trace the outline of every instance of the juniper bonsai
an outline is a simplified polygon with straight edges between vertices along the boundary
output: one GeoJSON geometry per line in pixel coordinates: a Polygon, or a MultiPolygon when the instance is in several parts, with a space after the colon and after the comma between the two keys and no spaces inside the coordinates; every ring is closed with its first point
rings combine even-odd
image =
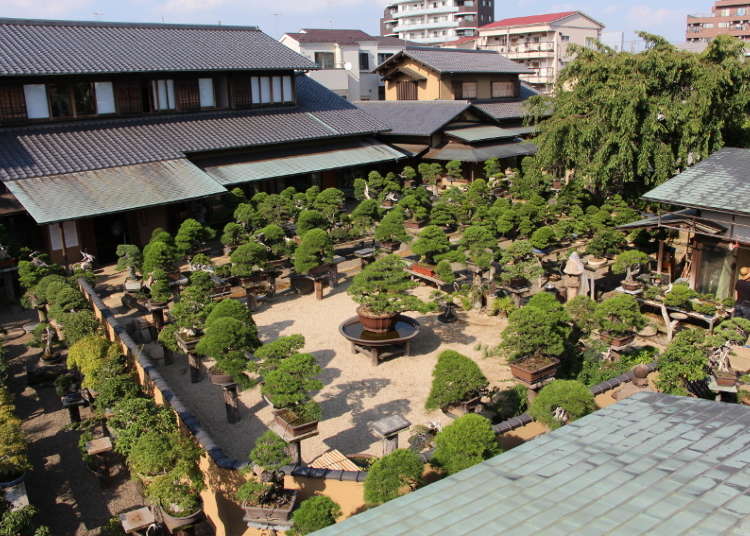
{"type": "Polygon", "coordinates": [[[117,246],[116,253],[118,259],[116,267],[120,271],[128,269],[128,278],[134,279],[142,269],[143,259],[143,254],[138,246],[131,244],[121,244],[117,246]]]}
{"type": "Polygon", "coordinates": [[[405,270],[403,262],[398,256],[389,255],[370,264],[363,271],[356,275],[347,291],[354,301],[358,303],[371,313],[376,315],[387,314],[397,314],[407,311],[415,311],[426,312],[431,309],[431,306],[407,292],[419,285],[410,279],[408,274],[405,270]]]}

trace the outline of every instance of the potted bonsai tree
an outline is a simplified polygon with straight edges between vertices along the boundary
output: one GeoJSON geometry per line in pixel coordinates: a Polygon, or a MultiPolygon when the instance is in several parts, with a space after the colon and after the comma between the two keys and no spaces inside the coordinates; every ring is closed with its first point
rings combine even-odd
{"type": "Polygon", "coordinates": [[[166,237],[157,237],[144,247],[143,256],[142,272],[144,276],[151,273],[155,270],[160,270],[169,274],[174,271],[177,260],[177,255],[173,246],[165,240],[166,237]]]}
{"type": "Polygon", "coordinates": [[[275,407],[274,416],[275,422],[282,428],[289,437],[297,437],[316,430],[321,415],[320,406],[311,399],[310,392],[321,389],[323,385],[316,377],[322,370],[316,361],[313,355],[299,353],[281,360],[276,368],[266,373],[262,389],[262,393],[271,403],[275,407]]]}
{"type": "Polygon", "coordinates": [[[177,252],[183,257],[192,255],[207,242],[215,237],[215,231],[209,227],[204,225],[192,218],[188,218],[182,222],[174,238],[174,242],[177,252]]]}
{"type": "Polygon", "coordinates": [[[531,235],[529,241],[534,248],[542,252],[555,242],[556,238],[556,234],[554,228],[546,225],[535,230],[531,235]]]}
{"type": "Polygon", "coordinates": [[[341,514],[341,509],[339,505],[327,496],[323,495],[315,495],[301,502],[300,506],[295,510],[292,516],[293,524],[290,534],[293,536],[304,536],[312,533],[331,525],[335,524],[337,519],[341,514]]]}
{"type": "Polygon", "coordinates": [[[260,277],[265,271],[268,252],[266,247],[256,242],[250,242],[240,246],[234,251],[230,257],[232,265],[231,270],[231,274],[239,278],[242,284],[246,289],[254,286],[260,282],[260,277]]]}
{"type": "Polygon", "coordinates": [[[284,488],[284,473],[282,469],[291,463],[291,459],[287,452],[288,444],[276,434],[269,430],[264,433],[257,441],[249,456],[252,469],[256,476],[241,485],[236,493],[237,499],[241,501],[245,514],[245,519],[263,523],[288,522],[296,502],[297,491],[284,488]]]}
{"type": "Polygon", "coordinates": [[[368,470],[364,485],[364,500],[369,505],[378,505],[394,499],[407,492],[416,488],[421,483],[424,465],[420,455],[409,449],[398,449],[375,461],[368,470]]]}
{"type": "Polygon", "coordinates": [[[619,253],[626,244],[625,236],[619,231],[609,228],[604,228],[595,234],[586,247],[586,252],[591,256],[587,259],[587,263],[593,268],[597,268],[603,266],[607,261],[607,256],[615,255],[619,253]]]}
{"type": "Polygon", "coordinates": [[[664,303],[666,306],[689,311],[691,308],[692,300],[698,296],[697,292],[690,288],[688,284],[684,283],[676,283],[672,285],[670,290],[664,295],[664,303]]]}
{"type": "Polygon", "coordinates": [[[295,252],[293,262],[295,271],[299,274],[307,274],[314,275],[323,272],[332,261],[333,257],[333,247],[329,236],[327,232],[321,229],[311,229],[304,235],[300,244],[295,252]]]}
{"type": "Polygon", "coordinates": [[[642,328],[646,323],[636,299],[632,295],[622,294],[606,300],[598,304],[594,315],[602,340],[617,347],[624,346],[630,343],[635,336],[634,332],[642,328]]]}
{"type": "Polygon", "coordinates": [[[167,274],[161,270],[156,269],[152,272],[151,277],[152,281],[149,288],[150,292],[150,303],[152,307],[164,307],[173,297],[170,288],[167,274]]]}
{"type": "Polygon", "coordinates": [[[427,268],[429,268],[427,275],[434,277],[434,266],[436,256],[448,252],[451,247],[446,233],[440,228],[434,225],[426,226],[420,233],[419,236],[412,246],[412,251],[416,254],[421,256],[422,260],[428,264],[427,268]]]}
{"type": "Polygon", "coordinates": [[[334,188],[327,188],[317,195],[313,204],[313,208],[322,214],[328,222],[328,226],[332,227],[341,213],[345,202],[345,195],[341,190],[334,188]]]}
{"type": "Polygon", "coordinates": [[[501,450],[491,423],[487,418],[477,414],[468,414],[459,418],[441,430],[435,437],[436,448],[431,463],[442,468],[450,475],[466,469],[498,454],[501,450]]]}
{"type": "Polygon", "coordinates": [[[488,385],[488,381],[474,361],[459,353],[451,350],[446,350],[439,355],[437,363],[433,371],[433,378],[431,391],[425,405],[427,410],[440,409],[447,411],[453,407],[457,407],[464,413],[472,412],[479,403],[481,393],[488,385]]]}
{"type": "Polygon", "coordinates": [[[403,180],[403,186],[405,190],[413,187],[417,176],[417,172],[413,167],[409,166],[405,166],[401,172],[400,176],[403,180]]]}
{"type": "Polygon", "coordinates": [[[295,335],[283,336],[265,344],[256,350],[254,356],[255,360],[251,364],[251,369],[263,377],[270,372],[276,369],[283,360],[292,356],[299,352],[305,346],[305,339],[302,335],[294,334],[295,335]]]}
{"type": "Polygon", "coordinates": [[[374,237],[379,242],[381,247],[386,250],[392,252],[396,251],[400,246],[400,244],[408,242],[410,238],[404,227],[404,215],[401,209],[397,208],[388,212],[383,218],[380,223],[375,229],[374,237]]]}
{"type": "Polygon", "coordinates": [[[462,183],[468,183],[468,180],[463,177],[462,164],[459,160],[454,160],[448,162],[445,167],[445,170],[448,176],[451,183],[457,182],[462,183]]]}
{"type": "MultiPolygon", "coordinates": [[[[285,231],[279,224],[272,223],[259,230],[256,234],[256,238],[262,242],[268,249],[271,257],[277,261],[290,254],[290,248],[287,242],[285,231]]],[[[276,262],[277,266],[280,263],[276,262]]]]}
{"type": "Polygon", "coordinates": [[[224,248],[224,255],[230,255],[233,250],[241,244],[245,233],[245,228],[242,224],[235,222],[228,222],[224,228],[220,240],[224,248]]]}
{"type": "Polygon", "coordinates": [[[117,246],[116,253],[118,259],[116,267],[118,271],[127,270],[128,274],[127,278],[133,280],[138,279],[138,273],[142,271],[143,256],[138,246],[131,244],[121,244],[117,246]]]}
{"type": "Polygon", "coordinates": [[[626,290],[631,291],[637,291],[643,289],[643,284],[634,278],[639,274],[642,267],[648,264],[649,258],[647,254],[638,250],[629,250],[618,254],[612,268],[614,272],[620,274],[625,272],[626,276],[622,283],[622,287],[626,290]]]}
{"type": "Polygon", "coordinates": [[[433,206],[430,212],[430,224],[439,226],[446,231],[451,231],[456,229],[456,217],[453,209],[448,203],[440,201],[433,206]]]}
{"type": "Polygon", "coordinates": [[[404,268],[403,260],[394,255],[389,255],[370,264],[361,272],[355,276],[347,291],[354,301],[360,304],[357,311],[360,321],[366,330],[376,333],[384,333],[391,330],[399,314],[408,311],[428,312],[432,306],[407,292],[418,285],[411,280],[404,268]]]}
{"type": "Polygon", "coordinates": [[[404,225],[411,229],[418,229],[423,221],[426,220],[429,214],[429,194],[422,187],[405,196],[399,201],[398,206],[402,209],[407,220],[404,225]],[[421,191],[424,195],[421,196],[416,193],[421,191]]]}
{"type": "Polygon", "coordinates": [[[501,281],[513,288],[522,288],[528,285],[531,280],[536,277],[540,277],[543,273],[543,269],[539,261],[533,253],[533,247],[529,241],[525,240],[519,240],[514,242],[502,252],[503,269],[500,275],[501,281]]]}
{"type": "Polygon", "coordinates": [[[219,385],[224,385],[235,383],[242,388],[248,388],[251,380],[245,375],[249,364],[248,353],[253,351],[260,346],[255,325],[246,320],[245,322],[230,316],[218,316],[206,322],[205,333],[195,347],[198,354],[213,358],[216,362],[209,372],[212,383],[219,385]]]}
{"type": "Polygon", "coordinates": [[[539,395],[532,401],[529,412],[533,418],[551,428],[555,429],[595,411],[597,407],[593,394],[584,384],[573,380],[556,380],[541,389],[539,395]]]}

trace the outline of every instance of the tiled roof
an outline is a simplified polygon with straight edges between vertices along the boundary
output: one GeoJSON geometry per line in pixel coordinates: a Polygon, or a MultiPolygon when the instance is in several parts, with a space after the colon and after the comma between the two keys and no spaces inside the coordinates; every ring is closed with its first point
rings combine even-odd
{"type": "Polygon", "coordinates": [[[523,83],[520,83],[520,93],[519,98],[511,101],[479,102],[474,102],[474,105],[499,120],[516,119],[522,118],[525,114],[525,100],[532,96],[539,95],[537,91],[523,83]]]}
{"type": "Polygon", "coordinates": [[[688,207],[710,209],[750,215],[750,206],[748,202],[750,195],[750,149],[738,148],[723,148],[699,163],[693,166],[646,193],[644,199],[688,207]]]}
{"type": "Polygon", "coordinates": [[[577,11],[567,11],[562,12],[528,16],[502,19],[480,27],[480,30],[518,26],[528,26],[532,25],[552,23],[578,13],[577,11]]]}
{"type": "Polygon", "coordinates": [[[429,136],[439,130],[463,112],[471,108],[471,104],[464,100],[442,101],[414,101],[361,101],[355,103],[358,107],[390,128],[388,134],[397,135],[429,136]]]}
{"type": "Polygon", "coordinates": [[[298,104],[295,108],[282,108],[252,111],[226,111],[126,119],[96,120],[14,128],[0,129],[0,180],[12,180],[181,158],[190,153],[282,143],[313,139],[334,138],[366,134],[387,130],[386,126],[306,76],[296,76],[298,104]]]}
{"type": "Polygon", "coordinates": [[[426,47],[407,47],[387,60],[377,70],[392,65],[400,60],[403,56],[411,58],[441,73],[490,73],[527,74],[532,73],[526,66],[508,59],[495,51],[426,47]]]}
{"type": "Polygon", "coordinates": [[[451,46],[455,46],[475,41],[478,39],[476,36],[465,36],[458,39],[451,41],[445,42],[441,44],[442,47],[451,46]]]}
{"type": "Polygon", "coordinates": [[[0,19],[0,76],[175,71],[310,69],[315,67],[312,62],[253,27],[120,23],[0,19]]]}
{"type": "Polygon", "coordinates": [[[639,393],[479,464],[317,532],[315,536],[423,535],[455,536],[472,534],[513,536],[624,535],[750,535],[750,410],[747,406],[653,393],[639,393]]]}
{"type": "Polygon", "coordinates": [[[299,32],[284,34],[287,36],[301,43],[327,43],[348,44],[352,45],[365,41],[375,41],[379,44],[385,46],[406,46],[414,43],[389,36],[374,36],[360,30],[354,29],[309,29],[305,28],[299,32]]]}

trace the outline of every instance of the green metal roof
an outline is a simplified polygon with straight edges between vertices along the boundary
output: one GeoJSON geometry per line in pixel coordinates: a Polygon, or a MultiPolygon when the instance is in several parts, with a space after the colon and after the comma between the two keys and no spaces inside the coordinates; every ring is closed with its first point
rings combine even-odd
{"type": "Polygon", "coordinates": [[[536,153],[537,147],[533,143],[515,142],[494,144],[478,146],[474,146],[450,143],[442,148],[429,151],[423,158],[431,160],[436,160],[449,161],[456,160],[464,162],[483,162],[492,158],[508,158],[518,156],[532,155],[536,153]]]}
{"type": "Polygon", "coordinates": [[[149,163],[9,181],[4,182],[9,191],[16,197],[37,223],[42,224],[88,217],[177,202],[224,193],[226,189],[186,159],[178,159],[149,163]]]}
{"type": "Polygon", "coordinates": [[[750,214],[750,205],[747,201],[750,197],[750,149],[734,148],[724,148],[694,166],[687,169],[644,195],[644,199],[688,207],[709,209],[742,214],[750,214]]]}
{"type": "Polygon", "coordinates": [[[513,138],[523,134],[527,134],[533,130],[533,127],[507,128],[503,128],[491,125],[483,125],[481,126],[469,127],[465,128],[446,130],[445,133],[450,136],[470,143],[474,142],[507,138],[513,138]]]}
{"type": "Polygon", "coordinates": [[[372,141],[352,146],[347,146],[336,149],[314,153],[298,154],[252,161],[247,161],[217,165],[210,165],[205,167],[206,173],[223,185],[237,184],[267,179],[297,175],[342,168],[366,165],[389,161],[395,161],[408,157],[405,154],[385,144],[372,141]]]}
{"type": "Polygon", "coordinates": [[[750,407],[657,393],[639,393],[482,463],[314,533],[318,536],[497,535],[509,536],[680,535],[750,535],[750,407]]]}

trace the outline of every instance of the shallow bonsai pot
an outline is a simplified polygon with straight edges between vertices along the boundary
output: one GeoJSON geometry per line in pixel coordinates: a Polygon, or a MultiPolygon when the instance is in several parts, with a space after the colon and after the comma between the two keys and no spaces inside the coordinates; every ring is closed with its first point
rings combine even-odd
{"type": "Polygon", "coordinates": [[[408,220],[404,222],[404,224],[405,228],[415,230],[420,228],[420,223],[415,221],[408,220]]]}
{"type": "MultiPolygon", "coordinates": [[[[24,471],[14,478],[10,480],[4,481],[6,480],[0,481],[0,489],[8,488],[13,487],[20,484],[25,480],[26,472],[24,471]]],[[[0,477],[0,479],[8,478],[10,477],[4,476],[5,477],[0,477]]]]}
{"type": "Polygon", "coordinates": [[[212,384],[219,385],[225,385],[235,383],[231,375],[227,374],[212,367],[209,371],[209,377],[212,384]]]}
{"type": "Polygon", "coordinates": [[[319,421],[315,420],[307,423],[301,422],[297,422],[298,420],[296,414],[288,409],[283,408],[273,411],[274,418],[274,422],[284,431],[284,435],[292,438],[315,432],[317,430],[319,421]]]}
{"type": "Polygon", "coordinates": [[[586,264],[592,268],[594,268],[594,269],[603,267],[608,261],[606,258],[592,257],[588,257],[586,260],[586,264]]]}
{"type": "Polygon", "coordinates": [[[174,528],[183,527],[194,524],[202,517],[203,511],[202,504],[198,510],[193,513],[186,516],[176,516],[172,515],[164,508],[162,504],[159,504],[160,511],[165,519],[165,521],[169,521],[174,528]]]}
{"type": "Polygon", "coordinates": [[[385,250],[392,252],[394,252],[398,250],[400,246],[400,242],[383,241],[385,242],[379,242],[380,247],[385,250]]]}
{"type": "Polygon", "coordinates": [[[614,335],[602,330],[599,335],[601,340],[611,345],[616,347],[620,347],[625,346],[633,342],[635,334],[631,332],[623,335],[614,335]]]}
{"type": "Polygon", "coordinates": [[[297,491],[284,489],[285,492],[289,498],[288,503],[280,506],[274,505],[250,505],[244,502],[242,505],[245,515],[243,519],[246,521],[258,522],[266,524],[272,523],[287,522],[290,520],[292,511],[296,503],[297,497],[297,491]]]}
{"type": "Polygon", "coordinates": [[[560,361],[556,358],[545,356],[532,356],[510,363],[511,374],[517,379],[527,384],[533,385],[550,378],[554,377],[557,371],[560,361]]]}
{"type": "Polygon", "coordinates": [[[477,408],[480,404],[481,398],[480,396],[476,396],[468,400],[449,405],[440,409],[446,414],[450,416],[460,415],[461,416],[470,413],[474,413],[477,408]]]}
{"type": "Polygon", "coordinates": [[[514,278],[509,281],[509,286],[514,289],[521,289],[526,287],[527,283],[526,279],[522,278],[514,278]]]}
{"type": "Polygon", "coordinates": [[[640,282],[636,281],[630,281],[624,280],[623,279],[622,284],[623,289],[630,291],[638,291],[642,289],[644,285],[640,282]]]}
{"type": "Polygon", "coordinates": [[[732,387],[736,385],[737,381],[737,376],[736,372],[732,371],[714,371],[713,375],[716,381],[717,385],[727,387],[732,387]]]}
{"type": "Polygon", "coordinates": [[[652,324],[648,324],[642,329],[638,332],[638,335],[642,337],[650,337],[654,336],[658,334],[658,328],[654,325],[652,324]]]}
{"type": "Polygon", "coordinates": [[[436,277],[435,270],[436,267],[431,265],[415,263],[410,266],[410,270],[427,276],[435,278],[436,277]]]}
{"type": "Polygon", "coordinates": [[[361,323],[366,331],[369,331],[375,333],[386,333],[392,330],[398,316],[398,313],[379,314],[372,314],[363,307],[361,306],[357,308],[357,314],[361,323]]]}

